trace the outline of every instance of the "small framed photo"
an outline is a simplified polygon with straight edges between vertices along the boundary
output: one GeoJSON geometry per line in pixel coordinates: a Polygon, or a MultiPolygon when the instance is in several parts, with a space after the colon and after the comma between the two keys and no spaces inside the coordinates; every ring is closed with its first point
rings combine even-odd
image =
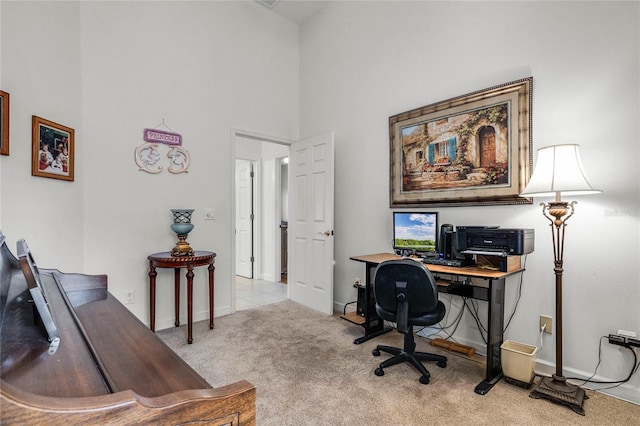
{"type": "Polygon", "coordinates": [[[518,195],[524,190],[531,173],[532,162],[531,147],[532,76],[419,108],[390,117],[390,207],[399,207],[493,205],[516,204],[531,204],[532,200],[518,195]]]}
{"type": "Polygon", "coordinates": [[[37,176],[70,181],[74,181],[74,129],[53,122],[33,115],[32,120],[32,176],[37,176]]]}
{"type": "Polygon", "coordinates": [[[0,155],[9,155],[9,97],[10,99],[9,93],[0,90],[0,155]]]}

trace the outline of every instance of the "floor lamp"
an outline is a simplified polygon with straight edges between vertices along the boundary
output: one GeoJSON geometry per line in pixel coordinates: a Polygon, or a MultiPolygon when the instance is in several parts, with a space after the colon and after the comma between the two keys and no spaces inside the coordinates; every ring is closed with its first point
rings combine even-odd
{"type": "Polygon", "coordinates": [[[569,202],[561,200],[561,195],[583,195],[602,192],[593,188],[588,181],[582,166],[579,153],[579,146],[574,144],[548,146],[538,150],[536,166],[532,176],[524,191],[521,195],[527,197],[547,197],[554,196],[556,200],[546,203],[541,203],[543,215],[550,221],[554,254],[554,262],[556,301],[556,373],[549,377],[542,378],[530,394],[532,398],[545,398],[549,400],[567,405],[579,414],[584,415],[583,402],[585,394],[583,389],[568,382],[563,375],[562,326],[562,286],[564,243],[566,222],[574,213],[574,201],[569,202]]]}

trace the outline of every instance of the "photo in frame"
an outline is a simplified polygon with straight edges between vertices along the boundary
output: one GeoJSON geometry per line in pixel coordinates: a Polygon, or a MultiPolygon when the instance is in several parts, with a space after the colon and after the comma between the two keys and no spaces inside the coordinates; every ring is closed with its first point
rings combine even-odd
{"type": "Polygon", "coordinates": [[[70,181],[74,181],[74,129],[50,121],[36,116],[32,116],[32,176],[37,176],[70,181]]]}
{"type": "Polygon", "coordinates": [[[528,182],[532,168],[532,76],[436,103],[389,117],[390,147],[390,207],[447,206],[531,204],[532,199],[519,196],[528,182]]]}
{"type": "Polygon", "coordinates": [[[10,122],[9,118],[10,104],[10,97],[9,93],[0,90],[0,155],[9,155],[9,126],[10,122]]]}

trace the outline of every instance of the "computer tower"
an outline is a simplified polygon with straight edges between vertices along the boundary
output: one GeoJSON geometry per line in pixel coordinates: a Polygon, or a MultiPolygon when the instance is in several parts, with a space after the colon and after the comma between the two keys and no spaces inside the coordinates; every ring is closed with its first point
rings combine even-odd
{"type": "Polygon", "coordinates": [[[366,302],[367,302],[365,298],[365,288],[362,286],[358,286],[357,289],[357,304],[356,311],[357,315],[361,316],[365,316],[366,310],[366,302]]]}
{"type": "Polygon", "coordinates": [[[443,224],[440,228],[440,233],[438,241],[438,252],[441,259],[452,259],[453,232],[454,228],[452,224],[443,224]]]}
{"type": "Polygon", "coordinates": [[[450,233],[451,239],[451,259],[453,260],[462,261],[464,266],[470,265],[474,265],[473,255],[467,254],[462,253],[459,248],[459,244],[457,232],[450,233]]]}

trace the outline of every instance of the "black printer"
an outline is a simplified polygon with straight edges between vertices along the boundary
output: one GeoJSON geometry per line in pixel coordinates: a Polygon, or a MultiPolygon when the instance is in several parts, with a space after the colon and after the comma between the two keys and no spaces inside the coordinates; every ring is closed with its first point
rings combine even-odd
{"type": "Polygon", "coordinates": [[[497,256],[524,255],[534,251],[534,229],[511,229],[495,227],[475,226],[456,226],[456,241],[458,251],[468,254],[481,254],[497,256]]]}

